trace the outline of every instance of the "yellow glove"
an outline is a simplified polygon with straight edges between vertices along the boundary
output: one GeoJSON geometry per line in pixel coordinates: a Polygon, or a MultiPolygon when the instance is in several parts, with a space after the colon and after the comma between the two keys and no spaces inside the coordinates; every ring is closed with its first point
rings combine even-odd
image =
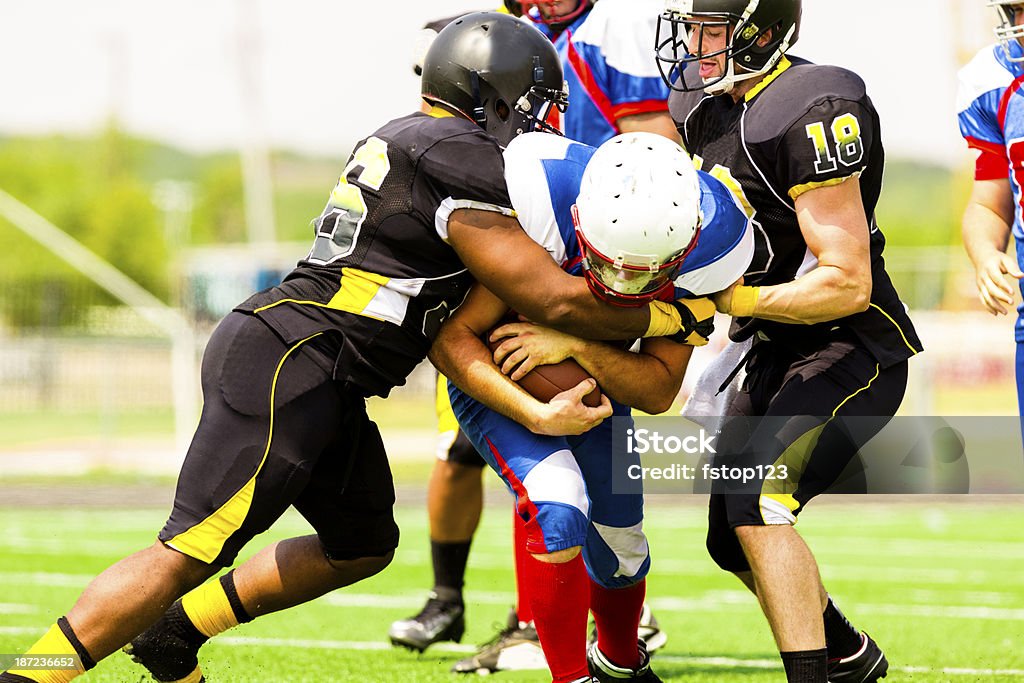
{"type": "Polygon", "coordinates": [[[645,337],[658,336],[669,336],[680,342],[694,346],[702,346],[706,344],[714,329],[715,304],[709,298],[703,297],[694,299],[682,299],[671,302],[656,301],[649,304],[651,315],[651,321],[645,337]]]}
{"type": "Polygon", "coordinates": [[[749,317],[753,316],[759,297],[760,287],[739,285],[733,288],[730,301],[729,310],[725,312],[735,317],[749,317]]]}

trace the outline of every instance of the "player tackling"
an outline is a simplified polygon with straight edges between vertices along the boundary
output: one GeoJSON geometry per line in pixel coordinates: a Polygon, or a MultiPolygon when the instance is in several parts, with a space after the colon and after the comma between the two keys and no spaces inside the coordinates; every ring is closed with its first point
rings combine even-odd
{"type": "Polygon", "coordinates": [[[747,376],[726,409],[727,418],[769,417],[781,420],[733,419],[722,433],[719,450],[751,465],[789,464],[790,485],[781,491],[774,485],[742,490],[721,481],[712,486],[707,547],[713,559],[722,569],[735,573],[756,596],[772,630],[790,683],[868,683],[886,675],[889,664],[875,641],[849,624],[824,589],[815,559],[794,526],[806,503],[830,487],[859,449],[898,409],[907,386],[908,360],[923,348],[884,266],[885,239],[873,215],[881,190],[884,159],[878,115],[859,76],[847,70],[787,56],[800,33],[801,0],[667,0],[659,25],[658,58],[673,92],[668,103],[684,144],[697,163],[728,183],[754,224],[757,248],[742,283],[714,296],[719,311],[734,316],[730,339],[752,345],[741,363],[747,376]],[[847,430],[845,418],[871,416],[873,429],[847,430]]]}
{"type": "MultiPolygon", "coordinates": [[[[180,475],[171,514],[152,545],[114,564],[92,581],[66,616],[61,616],[27,653],[76,657],[78,665],[64,670],[11,670],[0,675],[2,683],[59,683],[73,679],[131,640],[135,654],[160,681],[201,681],[196,652],[207,639],[244,621],[302,603],[382,571],[392,559],[399,533],[393,517],[394,487],[379,430],[365,413],[366,396],[386,396],[426,355],[442,323],[461,302],[475,277],[529,317],[558,327],[614,339],[677,333],[689,308],[658,303],[626,310],[597,301],[583,282],[564,273],[516,221],[503,174],[502,148],[519,134],[542,127],[547,110],[567,104],[562,73],[556,50],[538,30],[506,14],[479,13],[464,17],[440,33],[424,62],[423,95],[435,108],[390,121],[358,144],[316,225],[312,249],[280,285],[255,294],[226,316],[211,337],[202,364],[203,413],[180,475]],[[292,505],[311,525],[316,533],[274,543],[214,581],[202,582],[233,563],[242,547],[273,524],[292,505]]],[[[573,426],[597,424],[612,411],[568,401],[544,405],[550,418],[573,426]]]]}

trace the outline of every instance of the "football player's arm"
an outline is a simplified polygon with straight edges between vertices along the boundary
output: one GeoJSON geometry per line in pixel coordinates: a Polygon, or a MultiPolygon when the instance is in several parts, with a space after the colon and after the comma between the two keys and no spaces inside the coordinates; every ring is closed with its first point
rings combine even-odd
{"type": "Polygon", "coordinates": [[[582,398],[594,388],[593,380],[588,380],[577,387],[557,395],[548,404],[538,401],[502,374],[493,361],[490,350],[481,340],[481,335],[494,326],[509,307],[482,286],[474,286],[465,301],[442,327],[429,353],[429,358],[438,370],[457,386],[478,401],[536,433],[550,435],[572,435],[586,432],[612,414],[610,403],[603,397],[601,405],[593,408],[583,405],[582,398]]]}
{"type": "Polygon", "coordinates": [[[1015,259],[1006,253],[1014,217],[1013,196],[1008,176],[1003,178],[975,180],[969,201],[963,215],[962,233],[965,249],[976,271],[976,282],[981,302],[992,314],[1006,314],[1008,307],[1012,307],[1014,293],[1006,278],[1007,274],[1019,280],[1024,276],[1015,259]]]}
{"type": "Polygon", "coordinates": [[[495,330],[491,339],[505,338],[494,352],[494,362],[501,364],[501,371],[517,381],[538,365],[553,364],[572,357],[596,380],[603,392],[620,403],[654,414],[664,412],[670,408],[680,388],[693,347],[663,338],[652,338],[641,341],[640,353],[632,353],[603,342],[586,340],[530,323],[510,323],[495,330]]]}
{"type": "Polygon", "coordinates": [[[601,302],[592,295],[583,278],[568,275],[556,264],[547,251],[528,236],[516,219],[493,211],[470,209],[460,209],[453,212],[448,221],[448,241],[477,280],[512,308],[531,320],[559,330],[594,339],[634,339],[639,337],[669,335],[679,332],[682,324],[678,309],[658,301],[636,309],[616,307],[601,302]]]}
{"type": "Polygon", "coordinates": [[[872,286],[869,239],[870,233],[861,198],[859,177],[853,176],[838,184],[813,189],[796,196],[795,207],[800,229],[808,248],[817,260],[817,266],[794,281],[772,286],[751,287],[738,284],[712,296],[720,312],[739,317],[753,317],[786,323],[811,324],[837,319],[866,310],[869,306],[872,286]]]}
{"type": "Polygon", "coordinates": [[[647,132],[661,135],[679,144],[681,140],[678,130],[668,111],[659,111],[626,116],[619,118],[616,122],[620,133],[647,132]]]}

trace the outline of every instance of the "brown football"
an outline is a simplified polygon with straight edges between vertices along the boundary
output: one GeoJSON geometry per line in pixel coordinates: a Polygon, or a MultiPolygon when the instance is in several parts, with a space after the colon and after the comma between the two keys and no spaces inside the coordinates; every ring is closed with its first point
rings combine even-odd
{"type": "MultiPolygon", "coordinates": [[[[580,382],[592,377],[588,372],[573,359],[569,358],[556,364],[537,366],[517,382],[525,391],[535,398],[543,402],[549,402],[555,395],[577,386],[580,382]]],[[[583,397],[583,404],[589,407],[595,407],[600,405],[602,395],[599,387],[595,388],[583,397]]],[[[492,331],[504,323],[500,323],[484,334],[484,341],[493,353],[502,342],[489,342],[492,331]]]]}

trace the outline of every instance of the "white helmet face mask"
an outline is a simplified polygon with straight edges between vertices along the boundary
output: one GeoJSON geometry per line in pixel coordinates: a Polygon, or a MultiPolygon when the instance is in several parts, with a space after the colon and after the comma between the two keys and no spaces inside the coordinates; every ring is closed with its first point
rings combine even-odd
{"type": "Polygon", "coordinates": [[[1004,0],[989,0],[988,6],[995,9],[1000,23],[994,30],[996,36],[1003,48],[1008,60],[1014,62],[1024,62],[1024,51],[1021,47],[1019,40],[1024,37],[1024,25],[1016,25],[1016,13],[1013,6],[1021,4],[1019,0],[1014,1],[1004,0]]]}
{"type": "Polygon", "coordinates": [[[587,165],[573,214],[579,239],[587,281],[594,293],[608,302],[625,306],[642,305],[670,289],[684,259],[696,244],[702,220],[699,181],[691,159],[679,145],[659,135],[647,133],[629,133],[612,138],[600,147],[587,165]]]}

